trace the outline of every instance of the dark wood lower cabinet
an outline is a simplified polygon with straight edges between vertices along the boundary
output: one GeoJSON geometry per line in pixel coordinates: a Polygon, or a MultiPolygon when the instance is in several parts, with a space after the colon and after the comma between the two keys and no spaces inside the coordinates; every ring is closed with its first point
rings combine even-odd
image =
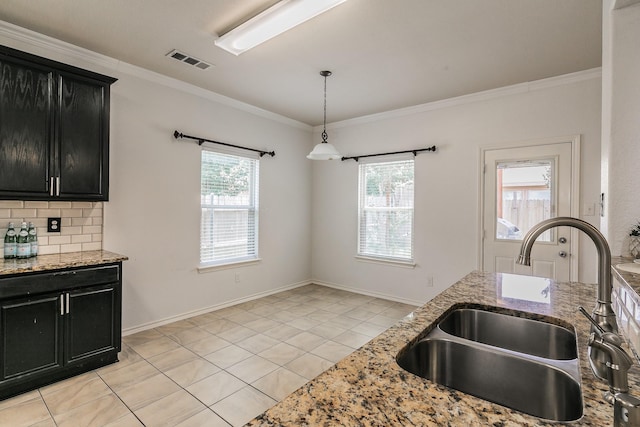
{"type": "Polygon", "coordinates": [[[0,276],[0,400],[8,397],[115,362],[121,347],[121,262],[104,266],[87,267],[43,273],[31,273],[13,276],[0,276]]]}

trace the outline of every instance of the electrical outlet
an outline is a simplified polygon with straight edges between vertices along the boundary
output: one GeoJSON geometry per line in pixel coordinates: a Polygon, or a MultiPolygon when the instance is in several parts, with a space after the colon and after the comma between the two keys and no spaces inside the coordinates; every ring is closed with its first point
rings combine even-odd
{"type": "Polygon", "coordinates": [[[241,279],[240,277],[240,273],[235,273],[235,283],[240,283],[241,279]]]}
{"type": "Polygon", "coordinates": [[[426,279],[426,286],[429,287],[433,287],[434,285],[433,280],[433,276],[428,276],[426,279]]]}
{"type": "Polygon", "coordinates": [[[61,232],[61,218],[57,217],[59,218],[47,218],[47,232],[52,233],[57,233],[61,232]]]}

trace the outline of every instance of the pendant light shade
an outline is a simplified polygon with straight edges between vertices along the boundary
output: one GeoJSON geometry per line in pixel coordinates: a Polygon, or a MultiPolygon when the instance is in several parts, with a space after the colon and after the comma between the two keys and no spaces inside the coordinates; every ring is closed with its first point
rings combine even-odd
{"type": "Polygon", "coordinates": [[[342,157],[332,144],[327,142],[326,121],[326,78],[331,75],[331,71],[321,71],[320,75],[324,77],[324,114],[322,138],[322,142],[316,145],[307,158],[313,160],[338,160],[342,157]]]}
{"type": "Polygon", "coordinates": [[[341,159],[341,155],[335,148],[332,144],[325,142],[316,145],[312,151],[307,157],[308,159],[315,160],[337,160],[341,159]]]}

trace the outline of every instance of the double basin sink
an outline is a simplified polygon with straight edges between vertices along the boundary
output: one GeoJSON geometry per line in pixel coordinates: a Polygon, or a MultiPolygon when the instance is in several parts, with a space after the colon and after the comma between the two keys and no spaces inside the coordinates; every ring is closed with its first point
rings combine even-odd
{"type": "Polygon", "coordinates": [[[543,419],[563,422],[579,420],[583,414],[580,372],[575,331],[568,325],[550,318],[533,319],[531,314],[511,310],[502,312],[496,307],[486,307],[467,304],[452,306],[439,321],[429,327],[399,352],[396,360],[400,367],[418,376],[448,387],[543,419]]]}

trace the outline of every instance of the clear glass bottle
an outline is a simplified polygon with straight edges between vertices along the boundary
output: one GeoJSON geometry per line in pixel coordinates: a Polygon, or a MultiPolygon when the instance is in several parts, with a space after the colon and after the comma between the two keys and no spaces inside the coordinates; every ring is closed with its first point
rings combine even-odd
{"type": "Polygon", "coordinates": [[[19,231],[17,239],[17,258],[22,259],[30,257],[30,251],[31,245],[29,241],[29,236],[26,222],[22,222],[20,231],[19,231]]]}
{"type": "Polygon", "coordinates": [[[28,228],[29,239],[30,247],[30,257],[34,257],[38,255],[38,246],[37,231],[33,223],[31,222],[30,221],[28,228]]]}
{"type": "Polygon", "coordinates": [[[4,259],[12,259],[16,258],[17,252],[17,238],[13,223],[9,223],[8,229],[5,236],[4,241],[4,259]]]}

